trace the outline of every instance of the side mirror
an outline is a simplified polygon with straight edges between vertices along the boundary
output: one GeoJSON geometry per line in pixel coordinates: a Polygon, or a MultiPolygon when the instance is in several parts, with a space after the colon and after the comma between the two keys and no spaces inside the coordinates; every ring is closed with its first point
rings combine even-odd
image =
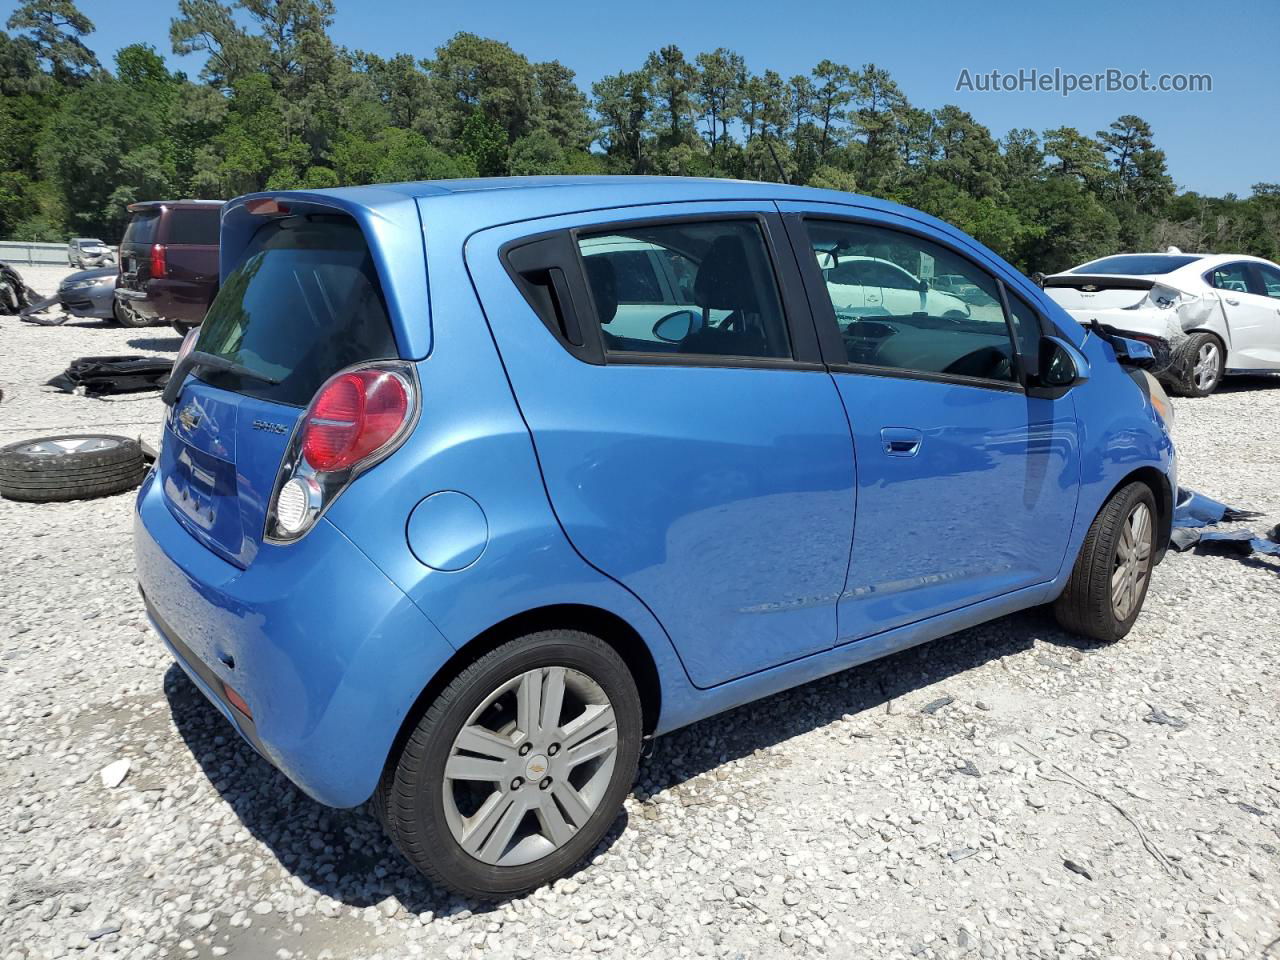
{"type": "Polygon", "coordinates": [[[922,279],[919,281],[918,288],[919,292],[923,294],[927,294],[931,289],[929,284],[927,280],[922,279]]]}
{"type": "Polygon", "coordinates": [[[1030,275],[1029,279],[1039,287],[1043,289],[1046,275],[1041,272],[1037,271],[1030,275]]]}
{"type": "Polygon", "coordinates": [[[1029,390],[1041,395],[1059,396],[1071,388],[1089,379],[1089,363],[1082,353],[1069,343],[1057,337],[1045,336],[1039,341],[1038,370],[1028,371],[1026,384],[1029,390]]]}
{"type": "Polygon", "coordinates": [[[655,338],[668,343],[681,343],[692,333],[697,331],[701,324],[701,317],[694,311],[686,309],[670,313],[662,317],[653,325],[652,332],[655,338]]]}
{"type": "Polygon", "coordinates": [[[819,250],[814,251],[819,268],[824,271],[832,269],[838,266],[838,257],[834,252],[819,250]]]}

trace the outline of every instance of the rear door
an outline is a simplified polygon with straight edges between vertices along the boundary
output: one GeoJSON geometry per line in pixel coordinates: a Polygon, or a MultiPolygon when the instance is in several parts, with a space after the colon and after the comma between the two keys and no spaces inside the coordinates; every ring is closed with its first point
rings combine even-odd
{"type": "Polygon", "coordinates": [[[667,629],[693,682],[704,688],[830,648],[836,635],[835,603],[845,579],[854,513],[854,468],[848,424],[835,386],[819,360],[816,340],[791,255],[777,258],[774,243],[781,227],[773,205],[723,201],[580,214],[486,230],[469,240],[466,259],[523,415],[530,428],[553,507],[569,539],[588,562],[635,593],[667,629]],[[629,271],[651,271],[654,255],[665,263],[666,284],[651,285],[629,271]]]}
{"type": "Polygon", "coordinates": [[[1079,481],[1078,445],[1072,394],[1055,399],[1031,398],[1018,383],[1015,341],[1034,350],[1044,319],[1012,290],[1004,290],[975,252],[959,249],[903,218],[835,205],[781,203],[799,260],[808,269],[810,249],[833,249],[850,258],[874,251],[902,265],[931,261],[939,272],[958,275],[979,287],[991,305],[959,318],[942,309],[951,297],[905,301],[903,312],[872,317],[839,309],[839,291],[829,291],[819,271],[808,272],[808,287],[820,338],[851,425],[858,468],[858,511],[849,572],[839,607],[839,642],[852,641],[1052,580],[1061,569],[1073,524],[1079,481]]]}

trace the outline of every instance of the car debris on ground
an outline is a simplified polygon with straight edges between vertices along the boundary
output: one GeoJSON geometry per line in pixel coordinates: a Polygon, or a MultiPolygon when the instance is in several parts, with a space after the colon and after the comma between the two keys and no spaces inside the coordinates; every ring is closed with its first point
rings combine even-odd
{"type": "Polygon", "coordinates": [[[1280,556],[1280,524],[1261,537],[1249,530],[1208,530],[1204,529],[1222,523],[1242,522],[1260,517],[1260,513],[1231,507],[1197,492],[1180,489],[1174,515],[1170,547],[1179,552],[1194,550],[1198,553],[1215,552],[1244,557],[1250,556],[1255,553],[1280,556]]]}
{"type": "Polygon", "coordinates": [[[0,261],[0,314],[14,315],[41,298],[39,294],[25,283],[20,273],[8,263],[0,261]]]}
{"type": "Polygon", "coordinates": [[[174,361],[168,357],[137,355],[84,357],[74,360],[64,372],[47,381],[48,385],[69,393],[79,390],[86,396],[95,397],[163,388],[168,382],[174,361]]]}

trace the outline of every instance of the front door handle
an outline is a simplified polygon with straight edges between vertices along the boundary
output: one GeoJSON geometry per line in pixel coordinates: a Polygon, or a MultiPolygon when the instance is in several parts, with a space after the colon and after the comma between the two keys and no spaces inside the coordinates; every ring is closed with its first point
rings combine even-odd
{"type": "Polygon", "coordinates": [[[1226,298],[1226,303],[1233,306],[1239,305],[1240,301],[1238,299],[1226,298]]]}
{"type": "Polygon", "coordinates": [[[881,430],[882,448],[886,455],[900,457],[913,457],[917,455],[922,444],[923,438],[922,431],[912,428],[904,428],[886,427],[881,430]]]}

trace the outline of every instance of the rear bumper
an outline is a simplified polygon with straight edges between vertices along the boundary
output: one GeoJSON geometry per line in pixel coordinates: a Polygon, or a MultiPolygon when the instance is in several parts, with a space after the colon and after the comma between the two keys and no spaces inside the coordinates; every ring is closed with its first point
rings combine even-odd
{"type": "Polygon", "coordinates": [[[118,287],[114,296],[126,302],[127,306],[140,316],[153,320],[162,319],[198,325],[203,319],[215,290],[211,284],[190,281],[166,279],[152,279],[144,282],[142,288],[118,287]]]}
{"type": "Polygon", "coordinates": [[[427,683],[454,651],[419,609],[334,527],[323,519],[303,540],[286,547],[264,546],[247,570],[229,564],[195,541],[170,513],[154,471],[138,493],[134,535],[138,579],[153,623],[182,668],[246,741],[316,801],[335,807],[357,806],[372,794],[400,726],[427,683]],[[230,684],[248,704],[252,721],[230,705],[223,690],[230,684]]]}

